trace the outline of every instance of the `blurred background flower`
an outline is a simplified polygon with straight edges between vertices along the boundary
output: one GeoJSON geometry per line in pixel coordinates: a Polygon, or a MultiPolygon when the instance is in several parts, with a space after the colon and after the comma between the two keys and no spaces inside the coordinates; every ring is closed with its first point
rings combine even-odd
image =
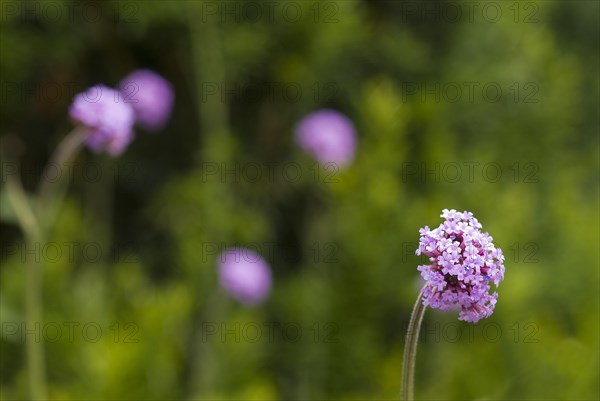
{"type": "Polygon", "coordinates": [[[170,83],[161,76],[155,72],[147,69],[134,70],[119,83],[119,90],[121,91],[126,102],[130,104],[135,110],[137,123],[145,129],[154,132],[162,129],[170,117],[174,101],[174,96],[173,89],[170,83]]]}
{"type": "Polygon", "coordinates": [[[355,129],[351,121],[344,115],[337,111],[328,109],[313,112],[300,121],[296,129],[296,140],[300,147],[312,155],[318,161],[322,164],[333,163],[342,168],[350,164],[354,157],[356,145],[356,134],[355,129]]]}
{"type": "Polygon", "coordinates": [[[250,305],[255,305],[265,300],[269,293],[271,286],[271,269],[262,257],[249,249],[241,248],[228,248],[218,258],[219,263],[218,267],[220,284],[232,297],[245,304],[250,305]]]}

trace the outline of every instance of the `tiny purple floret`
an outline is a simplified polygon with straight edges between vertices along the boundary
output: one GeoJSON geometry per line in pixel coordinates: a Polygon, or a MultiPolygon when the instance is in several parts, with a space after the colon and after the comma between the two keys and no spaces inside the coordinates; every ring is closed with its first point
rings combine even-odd
{"type": "Polygon", "coordinates": [[[174,101],[174,92],[171,84],[159,74],[151,70],[146,69],[134,70],[119,83],[119,88],[122,93],[125,100],[134,108],[137,122],[141,127],[149,131],[155,132],[163,128],[170,117],[174,101]]]}
{"type": "Polygon", "coordinates": [[[444,209],[441,215],[445,220],[439,227],[432,230],[426,226],[420,230],[420,243],[416,253],[428,256],[431,264],[417,266],[426,283],[422,291],[424,305],[446,311],[460,307],[459,319],[474,323],[492,314],[497,300],[497,292],[490,293],[490,281],[497,288],[504,277],[504,257],[501,249],[495,247],[489,234],[481,231],[482,226],[471,212],[460,213],[455,210],[444,209]]]}
{"type": "Polygon", "coordinates": [[[350,164],[354,158],[356,147],[356,132],[354,126],[348,117],[337,111],[330,109],[323,109],[310,114],[300,121],[296,128],[295,137],[296,141],[300,147],[313,156],[317,161],[323,165],[330,163],[335,163],[339,168],[344,168],[350,164]]]}
{"type": "Polygon", "coordinates": [[[269,293],[271,288],[271,270],[268,264],[260,255],[246,248],[228,248],[221,253],[218,258],[218,268],[220,284],[232,297],[244,304],[250,306],[255,305],[265,300],[269,293]]]}
{"type": "Polygon", "coordinates": [[[119,92],[103,85],[96,85],[75,96],[68,112],[74,121],[88,128],[88,133],[85,140],[86,145],[93,151],[97,153],[105,151],[114,156],[120,155],[133,139],[134,135],[132,128],[135,120],[134,111],[130,105],[124,102],[119,92]]]}

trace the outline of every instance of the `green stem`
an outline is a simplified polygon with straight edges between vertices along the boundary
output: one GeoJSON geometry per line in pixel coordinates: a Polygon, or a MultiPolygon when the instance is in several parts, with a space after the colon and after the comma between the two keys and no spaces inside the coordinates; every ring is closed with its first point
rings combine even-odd
{"type": "MultiPolygon", "coordinates": [[[[42,295],[42,269],[37,259],[38,255],[30,255],[26,265],[26,303],[25,305],[27,326],[28,330],[35,330],[35,333],[40,333],[42,322],[42,304],[41,299],[42,295]]],[[[30,396],[32,400],[47,400],[46,385],[44,345],[41,337],[37,336],[29,336],[26,341],[26,349],[28,369],[30,396]]],[[[27,238],[27,249],[38,249],[42,245],[32,238],[27,238]]]]}
{"type": "MultiPolygon", "coordinates": [[[[193,70],[192,79],[196,89],[196,95],[198,123],[202,140],[202,147],[196,156],[202,161],[221,162],[229,168],[233,157],[233,147],[230,131],[227,101],[218,96],[209,96],[204,100],[202,96],[205,90],[204,83],[223,85],[226,78],[226,66],[222,50],[221,27],[214,21],[202,22],[201,2],[191,2],[189,12],[189,24],[193,70]]],[[[204,286],[196,292],[198,298],[194,314],[193,329],[189,341],[189,375],[187,379],[186,399],[206,398],[215,393],[215,386],[218,379],[218,349],[210,342],[203,343],[200,337],[202,333],[201,327],[204,322],[222,322],[226,317],[229,300],[221,290],[217,290],[204,301],[201,294],[207,294],[208,288],[204,286]]],[[[232,187],[216,180],[209,180],[204,187],[204,192],[214,198],[220,199],[219,210],[226,211],[226,217],[233,208],[232,187]]],[[[218,225],[214,220],[205,224],[220,227],[219,231],[213,230],[213,235],[227,243],[231,238],[231,221],[220,219],[218,225]]],[[[199,283],[206,280],[194,275],[193,279],[199,283]]]]}
{"type": "MultiPolygon", "coordinates": [[[[19,225],[23,231],[26,241],[26,249],[40,249],[41,229],[38,219],[33,211],[19,177],[19,173],[7,175],[6,188],[9,201],[15,213],[19,225]]],[[[38,254],[29,256],[25,266],[25,312],[27,329],[39,334],[41,329],[42,315],[41,288],[42,289],[41,269],[37,260],[38,254]]],[[[44,345],[40,336],[26,337],[26,351],[29,394],[31,400],[47,400],[45,368],[44,345]]],[[[3,158],[10,160],[17,165],[17,161],[12,158],[0,147],[0,152],[3,158]]]]}
{"type": "Polygon", "coordinates": [[[414,400],[414,378],[416,355],[420,328],[426,308],[423,304],[422,299],[422,291],[420,291],[411,316],[407,333],[404,351],[403,360],[401,391],[401,398],[405,401],[410,401],[414,400]]]}
{"type": "Polygon", "coordinates": [[[64,184],[64,177],[69,174],[62,174],[63,171],[68,171],[69,164],[75,157],[82,147],[88,130],[84,127],[77,127],[66,136],[58,145],[45,168],[38,187],[39,218],[43,223],[42,229],[44,233],[52,226],[62,200],[66,192],[67,185],[64,184]],[[61,172],[58,180],[48,180],[47,177],[51,176],[50,169],[54,168],[61,172]]]}
{"type": "Polygon", "coordinates": [[[194,324],[196,325],[190,341],[189,354],[191,358],[188,386],[186,390],[186,399],[207,399],[211,397],[215,390],[215,386],[219,380],[219,371],[221,367],[217,348],[213,337],[211,340],[201,340],[201,338],[204,324],[215,325],[219,325],[225,321],[230,304],[228,296],[220,288],[216,288],[207,298],[204,306],[197,311],[194,324]]]}
{"type": "MultiPolygon", "coordinates": [[[[79,127],[75,129],[64,138],[57,147],[46,167],[40,181],[37,203],[37,229],[32,234],[31,230],[26,230],[27,245],[29,249],[35,249],[43,246],[49,229],[53,224],[57,212],[57,208],[65,194],[67,185],[64,185],[64,174],[60,176],[58,180],[54,181],[47,180],[50,168],[58,168],[61,172],[81,149],[86,134],[85,129],[79,127]]],[[[36,255],[33,259],[30,257],[26,265],[26,317],[29,330],[33,328],[38,332],[43,320],[43,309],[42,305],[43,293],[43,270],[36,255]]],[[[32,400],[47,400],[47,394],[44,344],[41,338],[34,338],[26,342],[26,349],[29,374],[30,394],[32,400]]]]}
{"type": "Polygon", "coordinates": [[[14,175],[7,175],[6,188],[8,200],[14,211],[17,221],[27,238],[39,238],[41,229],[39,223],[34,213],[17,173],[14,175]]]}
{"type": "Polygon", "coordinates": [[[194,75],[191,77],[196,88],[197,115],[202,138],[202,148],[198,155],[202,161],[218,161],[229,163],[232,156],[232,149],[227,100],[220,95],[203,97],[206,90],[204,86],[208,83],[215,84],[219,87],[225,85],[227,76],[222,46],[222,28],[214,21],[200,22],[202,18],[202,12],[200,8],[200,3],[192,2],[189,24],[194,75]]]}
{"type": "MultiPolygon", "coordinates": [[[[49,175],[49,169],[58,167],[61,172],[63,165],[72,160],[82,146],[85,135],[85,131],[80,128],[76,128],[61,141],[45,169],[40,182],[37,202],[34,201],[37,213],[32,209],[18,176],[11,175],[7,177],[6,187],[8,198],[15,212],[19,224],[25,235],[27,249],[41,249],[47,235],[47,231],[54,221],[56,204],[64,197],[65,187],[60,179],[56,181],[45,180],[49,175]]],[[[26,328],[40,334],[43,318],[42,304],[43,296],[43,269],[39,262],[39,255],[35,254],[30,256],[26,262],[25,271],[25,302],[26,328]]],[[[35,400],[47,400],[47,393],[44,342],[40,336],[29,336],[26,341],[26,353],[28,372],[29,391],[30,399],[35,400]]],[[[2,148],[0,150],[3,157],[7,156],[2,148]]]]}

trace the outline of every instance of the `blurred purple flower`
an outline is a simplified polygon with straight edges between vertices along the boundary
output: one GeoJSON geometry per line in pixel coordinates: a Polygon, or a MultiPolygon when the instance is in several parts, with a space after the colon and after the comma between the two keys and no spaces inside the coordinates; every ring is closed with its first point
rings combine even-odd
{"type": "Polygon", "coordinates": [[[163,128],[170,116],[174,101],[174,94],[172,86],[167,80],[155,72],[147,69],[143,69],[134,71],[120,81],[119,86],[120,91],[122,92],[126,102],[131,104],[135,111],[138,124],[145,129],[151,131],[157,131],[163,128]]]}
{"type": "Polygon", "coordinates": [[[69,110],[71,118],[89,129],[85,142],[90,149],[97,153],[105,150],[113,156],[119,156],[133,139],[134,135],[132,128],[135,120],[134,111],[129,104],[124,103],[119,92],[103,85],[96,85],[75,96],[69,110]]]}
{"type": "Polygon", "coordinates": [[[356,134],[354,126],[350,120],[340,112],[330,109],[323,109],[310,114],[300,121],[296,128],[296,141],[300,147],[312,155],[318,161],[322,164],[333,163],[342,168],[350,164],[354,157],[356,145],[356,134]]]}
{"type": "Polygon", "coordinates": [[[270,291],[271,285],[271,270],[268,264],[260,255],[246,248],[228,248],[220,254],[218,261],[219,277],[221,286],[234,298],[247,305],[254,305],[259,303],[267,297],[270,291]]]}
{"type": "Polygon", "coordinates": [[[501,249],[495,247],[489,234],[481,232],[481,225],[471,212],[460,213],[455,210],[444,209],[441,217],[446,219],[438,228],[431,230],[426,226],[420,230],[421,237],[417,255],[424,254],[429,257],[432,265],[419,265],[418,269],[426,282],[422,292],[424,305],[446,311],[457,307],[461,309],[458,319],[474,323],[492,314],[497,300],[497,293],[489,294],[491,281],[497,289],[504,276],[504,258],[501,249]]]}

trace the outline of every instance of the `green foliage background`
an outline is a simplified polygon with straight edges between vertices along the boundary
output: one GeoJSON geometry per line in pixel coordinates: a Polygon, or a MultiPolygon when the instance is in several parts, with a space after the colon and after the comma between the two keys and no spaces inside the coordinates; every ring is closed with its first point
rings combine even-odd
{"type": "MultiPolygon", "coordinates": [[[[25,187],[33,191],[51,151],[71,128],[67,111],[74,94],[100,81],[112,87],[133,68],[155,68],[175,85],[177,102],[166,130],[154,136],[141,132],[122,158],[112,159],[83,152],[77,162],[101,170],[102,178],[91,180],[76,174],[51,242],[98,245],[103,251],[101,257],[43,257],[45,322],[79,322],[72,340],[65,329],[57,342],[45,341],[50,398],[63,400],[108,399],[395,399],[398,393],[405,328],[420,285],[415,252],[420,226],[438,226],[443,207],[472,211],[506,254],[506,273],[494,316],[474,326],[458,321],[455,314],[428,310],[417,363],[416,398],[425,400],[460,399],[599,399],[599,331],[599,4],[592,1],[493,2],[502,15],[481,14],[486,2],[480,2],[470,20],[465,2],[342,1],[336,2],[252,2],[263,14],[255,20],[244,2],[146,1],[83,3],[69,1],[3,2],[0,35],[2,96],[1,135],[15,135],[22,144],[25,187]],[[295,147],[293,127],[307,113],[325,107],[340,109],[355,122],[359,134],[358,155],[350,168],[332,175],[295,147]],[[265,305],[245,309],[218,289],[215,248],[256,243],[273,268],[274,290],[265,305]],[[210,173],[214,165],[240,171],[251,163],[274,167],[274,178],[249,179],[210,173]],[[97,342],[86,341],[80,329],[88,322],[98,323],[103,333],[97,342]],[[464,14],[455,20],[441,11],[423,15],[423,9],[447,10],[458,5],[464,14]],[[301,88],[301,95],[290,101],[277,88],[301,88]],[[286,179],[285,168],[300,165],[301,179],[286,179]],[[481,89],[492,82],[503,90],[499,99],[481,89]],[[247,327],[261,327],[259,341],[249,341],[247,327]],[[280,12],[291,5],[302,11],[298,18],[280,12]],[[472,100],[464,83],[477,83],[472,100]],[[60,18],[51,18],[49,6],[61,11],[60,18]],[[296,342],[291,339],[296,326],[303,331],[296,342]],[[92,3],[98,19],[85,14],[92,3]],[[463,90],[455,102],[453,84],[463,90]]],[[[8,220],[2,222],[0,398],[27,398],[24,335],[7,335],[7,324],[23,322],[23,243],[18,227],[8,220]]]]}

